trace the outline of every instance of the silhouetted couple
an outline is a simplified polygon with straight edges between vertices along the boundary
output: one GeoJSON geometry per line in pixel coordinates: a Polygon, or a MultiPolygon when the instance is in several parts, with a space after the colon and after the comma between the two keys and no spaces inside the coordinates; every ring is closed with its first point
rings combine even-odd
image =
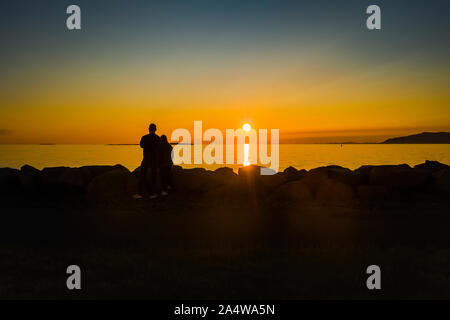
{"type": "Polygon", "coordinates": [[[140,143],[140,147],[143,148],[143,160],[141,164],[141,168],[139,186],[139,194],[133,196],[137,199],[149,195],[151,199],[158,197],[158,178],[160,178],[161,186],[161,195],[168,196],[168,191],[171,186],[171,169],[173,164],[172,159],[172,147],[168,141],[166,135],[159,137],[156,133],[156,125],[152,123],[149,127],[149,134],[142,136],[140,143]],[[148,171],[150,174],[150,181],[148,181],[147,177],[148,171]]]}

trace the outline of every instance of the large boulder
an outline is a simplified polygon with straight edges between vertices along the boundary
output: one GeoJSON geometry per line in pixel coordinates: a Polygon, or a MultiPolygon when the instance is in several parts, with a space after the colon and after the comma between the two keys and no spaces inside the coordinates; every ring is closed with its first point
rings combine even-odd
{"type": "Polygon", "coordinates": [[[128,170],[124,167],[120,165],[116,165],[114,166],[84,166],[79,168],[61,167],[54,167],[44,168],[41,173],[40,179],[43,186],[58,188],[77,189],[82,190],[91,182],[94,177],[99,176],[113,170],[128,170]]]}
{"type": "Polygon", "coordinates": [[[222,167],[215,170],[212,175],[216,185],[228,187],[235,186],[238,181],[238,175],[234,172],[232,168],[226,167],[222,167]]]}
{"type": "Polygon", "coordinates": [[[369,176],[369,184],[372,185],[387,186],[385,187],[396,189],[410,189],[419,187],[424,185],[427,181],[429,176],[427,173],[420,170],[414,170],[409,165],[404,164],[402,165],[391,165],[375,166],[371,168],[369,176]]]}
{"type": "Polygon", "coordinates": [[[301,181],[308,186],[313,193],[314,194],[316,193],[320,185],[322,185],[328,179],[328,173],[324,170],[311,170],[299,181],[301,181]]]}
{"type": "Polygon", "coordinates": [[[319,184],[316,190],[316,194],[315,195],[317,200],[321,201],[330,202],[347,202],[352,201],[355,197],[355,193],[353,188],[347,184],[337,180],[329,178],[327,178],[319,184]]]}
{"type": "Polygon", "coordinates": [[[183,169],[174,167],[172,171],[172,181],[173,185],[177,190],[187,192],[206,192],[217,185],[218,180],[214,179],[212,171],[208,171],[203,168],[183,169]]]}
{"type": "Polygon", "coordinates": [[[361,176],[360,176],[359,172],[353,171],[347,168],[341,167],[342,166],[330,165],[332,166],[321,167],[310,170],[310,173],[317,173],[327,177],[341,182],[348,185],[354,186],[359,184],[361,180],[361,176]]]}
{"type": "Polygon", "coordinates": [[[138,167],[130,173],[132,174],[132,175],[138,178],[140,177],[141,172],[141,168],[140,166],[138,167]]]}
{"type": "Polygon", "coordinates": [[[316,200],[330,202],[347,202],[355,198],[355,193],[352,185],[358,183],[359,175],[355,174],[351,170],[337,166],[330,166],[326,167],[322,167],[310,170],[304,177],[298,180],[307,186],[316,200]]]}
{"type": "Polygon", "coordinates": [[[432,188],[438,191],[445,192],[450,192],[450,169],[444,169],[434,173],[433,176],[432,188]]]}
{"type": "Polygon", "coordinates": [[[20,170],[19,177],[20,184],[22,188],[25,192],[34,192],[40,189],[40,177],[41,171],[33,167],[28,165],[23,165],[20,170]]]}
{"type": "Polygon", "coordinates": [[[216,202],[227,203],[236,201],[240,201],[243,197],[245,199],[248,194],[248,190],[241,181],[238,175],[234,172],[232,168],[226,167],[222,167],[217,169],[213,172],[213,178],[215,182],[214,188],[210,188],[207,192],[207,198],[212,201],[216,202]]]}
{"type": "Polygon", "coordinates": [[[268,198],[268,203],[272,205],[276,205],[281,203],[290,204],[296,204],[314,200],[313,194],[309,186],[300,180],[288,182],[275,189],[268,198]]]}
{"type": "Polygon", "coordinates": [[[7,192],[9,193],[18,191],[20,187],[20,182],[19,177],[20,171],[16,169],[6,168],[0,168],[0,190],[3,192],[7,192]]]}
{"type": "Polygon", "coordinates": [[[305,176],[308,172],[304,169],[298,170],[295,168],[291,166],[290,166],[283,171],[283,176],[285,177],[286,181],[292,181],[299,180],[305,176]]]}
{"type": "Polygon", "coordinates": [[[42,185],[48,187],[70,189],[82,190],[96,177],[117,169],[129,171],[121,165],[116,165],[114,166],[84,166],[79,168],[59,167],[43,168],[40,178],[42,185]]]}
{"type": "Polygon", "coordinates": [[[42,170],[41,175],[41,183],[44,185],[55,185],[60,183],[60,176],[62,176],[63,172],[71,169],[68,167],[47,167],[42,170]]]}
{"type": "Polygon", "coordinates": [[[425,163],[424,163],[414,166],[414,169],[416,169],[428,172],[431,174],[445,169],[449,169],[450,167],[450,166],[441,163],[437,161],[432,161],[426,160],[425,163]]]}
{"type": "MultiPolygon", "coordinates": [[[[210,171],[203,168],[184,169],[180,166],[173,166],[171,172],[173,188],[181,192],[208,192],[213,189],[223,186],[228,186],[236,182],[237,176],[231,168],[224,167],[220,168],[215,171],[210,171]]],[[[136,190],[138,186],[141,173],[141,168],[139,167],[132,172],[132,177],[128,184],[129,190],[136,190]]],[[[150,170],[147,171],[147,179],[150,179],[150,170]]],[[[157,188],[159,188],[159,179],[157,179],[157,188]]]]}
{"type": "Polygon", "coordinates": [[[0,168],[0,184],[8,184],[19,180],[19,177],[20,171],[16,169],[8,168],[0,168]]]}
{"type": "Polygon", "coordinates": [[[238,176],[239,176],[241,180],[253,181],[257,179],[261,176],[261,167],[256,165],[250,165],[248,166],[240,167],[238,170],[238,176]]]}
{"type": "Polygon", "coordinates": [[[214,169],[215,174],[224,176],[224,177],[228,176],[229,177],[234,176],[232,177],[236,176],[236,173],[234,173],[233,169],[229,167],[221,167],[215,170],[214,169]]]}
{"type": "Polygon", "coordinates": [[[139,192],[139,186],[140,180],[139,182],[139,177],[133,174],[130,174],[128,177],[126,185],[126,193],[130,195],[138,194],[139,192]]]}
{"type": "Polygon", "coordinates": [[[357,187],[357,197],[363,200],[378,200],[387,198],[389,196],[389,192],[387,188],[383,186],[362,185],[357,187]]]}
{"type": "Polygon", "coordinates": [[[93,178],[94,176],[90,170],[86,168],[80,167],[82,168],[70,168],[63,171],[59,177],[59,182],[64,186],[70,188],[80,189],[84,189],[89,183],[93,178]]]}
{"type": "Polygon", "coordinates": [[[98,165],[86,166],[80,167],[80,169],[87,170],[91,173],[92,177],[97,177],[95,176],[101,175],[108,172],[109,171],[117,169],[124,169],[129,170],[119,164],[117,164],[113,166],[109,165],[98,165]]]}
{"type": "Polygon", "coordinates": [[[287,181],[286,177],[280,173],[276,173],[278,174],[270,175],[265,175],[261,176],[261,180],[264,190],[264,192],[270,192],[273,190],[286,183],[287,181]]]}
{"type": "Polygon", "coordinates": [[[370,182],[370,175],[372,168],[376,167],[372,165],[364,165],[359,168],[353,171],[356,172],[359,176],[361,186],[362,185],[368,185],[370,182]]]}
{"type": "Polygon", "coordinates": [[[129,179],[131,174],[129,170],[123,167],[117,167],[116,169],[108,171],[93,178],[91,182],[87,185],[86,190],[90,195],[95,197],[102,198],[111,199],[128,195],[127,191],[129,179]]]}
{"type": "Polygon", "coordinates": [[[249,165],[238,169],[239,182],[243,188],[246,188],[256,192],[258,194],[265,194],[269,193],[273,190],[287,181],[283,174],[278,174],[274,171],[269,168],[262,167],[255,165],[249,165]]]}

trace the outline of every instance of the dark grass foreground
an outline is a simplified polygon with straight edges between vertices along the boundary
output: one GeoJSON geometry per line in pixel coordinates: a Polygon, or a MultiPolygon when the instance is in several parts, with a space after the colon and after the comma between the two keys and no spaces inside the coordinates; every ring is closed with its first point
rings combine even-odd
{"type": "Polygon", "coordinates": [[[0,169],[1,204],[0,298],[140,298],[163,299],[221,299],[400,298],[450,298],[450,167],[439,163],[428,161],[413,168],[406,165],[390,166],[364,166],[355,171],[335,166],[319,168],[308,171],[291,168],[273,176],[259,176],[258,167],[245,167],[237,174],[227,167],[214,171],[174,168],[173,176],[175,189],[169,196],[156,199],[132,200],[131,195],[137,191],[138,170],[132,173],[122,166],[94,166],[78,168],[46,168],[41,171],[25,165],[21,170],[0,169]],[[66,290],[66,266],[76,264],[82,268],[82,290],[74,292],[66,290]],[[378,264],[382,271],[382,291],[366,290],[366,266],[378,264]]]}

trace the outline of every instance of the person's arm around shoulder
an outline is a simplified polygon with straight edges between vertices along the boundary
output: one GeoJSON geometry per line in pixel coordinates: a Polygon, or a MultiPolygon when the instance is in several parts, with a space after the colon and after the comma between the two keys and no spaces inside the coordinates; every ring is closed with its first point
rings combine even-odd
{"type": "Polygon", "coordinates": [[[156,134],[155,145],[155,152],[158,163],[159,163],[160,156],[161,150],[161,138],[157,135],[156,134]]]}
{"type": "Polygon", "coordinates": [[[170,163],[173,164],[173,161],[174,153],[172,145],[171,146],[169,142],[170,149],[169,147],[170,153],[170,163]]]}

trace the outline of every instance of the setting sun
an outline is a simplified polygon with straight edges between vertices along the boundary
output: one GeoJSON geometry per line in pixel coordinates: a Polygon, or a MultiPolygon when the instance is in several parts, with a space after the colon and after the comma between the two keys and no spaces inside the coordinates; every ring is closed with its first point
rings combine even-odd
{"type": "Polygon", "coordinates": [[[249,123],[245,123],[243,126],[243,130],[246,132],[249,132],[251,129],[251,125],[249,123]]]}

